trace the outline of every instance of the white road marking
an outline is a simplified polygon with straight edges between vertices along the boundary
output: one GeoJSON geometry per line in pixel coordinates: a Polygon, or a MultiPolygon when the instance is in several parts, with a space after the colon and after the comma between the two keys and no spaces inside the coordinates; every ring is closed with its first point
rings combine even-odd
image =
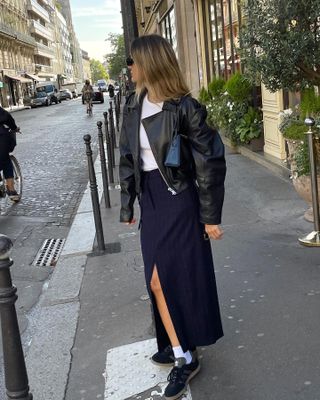
{"type": "MultiPolygon", "coordinates": [[[[104,376],[106,382],[104,400],[124,400],[144,392],[154,387],[158,386],[161,390],[160,394],[157,390],[152,391],[151,396],[145,399],[140,400],[153,400],[153,396],[163,395],[167,382],[167,377],[171,369],[159,367],[151,363],[150,358],[157,350],[156,339],[151,339],[111,349],[107,352],[106,369],[104,376]]],[[[190,388],[188,385],[188,390],[181,400],[192,400],[190,388]]]]}

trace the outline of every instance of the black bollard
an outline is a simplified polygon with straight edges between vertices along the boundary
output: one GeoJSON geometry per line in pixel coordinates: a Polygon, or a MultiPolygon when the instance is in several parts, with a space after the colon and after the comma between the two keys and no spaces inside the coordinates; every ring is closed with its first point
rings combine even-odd
{"type": "Polygon", "coordinates": [[[315,124],[315,120],[312,118],[306,118],[305,121],[306,126],[309,128],[306,134],[308,138],[309,155],[310,165],[311,180],[312,200],[314,220],[314,231],[304,237],[299,239],[300,244],[311,247],[320,247],[320,228],[319,205],[318,190],[317,173],[316,156],[315,151],[314,140],[314,136],[313,128],[315,124]]]}
{"type": "Polygon", "coordinates": [[[98,138],[99,148],[101,167],[103,185],[105,204],[106,208],[111,208],[110,198],[109,191],[109,186],[107,168],[106,163],[105,152],[103,136],[102,127],[102,122],[98,120],[97,124],[98,128],[98,138]]]}
{"type": "Polygon", "coordinates": [[[110,145],[111,149],[112,163],[114,167],[115,165],[115,153],[114,151],[115,147],[114,138],[115,140],[114,133],[114,125],[113,114],[112,109],[109,109],[109,127],[110,145]]]}
{"type": "Polygon", "coordinates": [[[110,183],[114,183],[113,168],[114,167],[112,161],[112,151],[111,147],[110,134],[108,124],[108,114],[109,113],[105,112],[103,113],[104,117],[105,127],[106,143],[107,147],[108,163],[108,165],[109,179],[110,183]]]}
{"type": "Polygon", "coordinates": [[[117,95],[117,100],[115,104],[116,123],[117,132],[119,133],[119,129],[120,113],[120,106],[118,94],[117,95]]]}
{"type": "Polygon", "coordinates": [[[15,303],[17,299],[17,289],[12,283],[10,268],[14,263],[9,255],[13,245],[12,241],[4,235],[0,235],[0,308],[4,364],[5,382],[7,398],[9,400],[17,399],[24,400],[32,400],[33,396],[29,391],[28,377],[26,368],[17,316],[15,307],[15,303]]]}
{"type": "Polygon", "coordinates": [[[91,143],[91,136],[88,134],[83,137],[86,147],[86,153],[88,161],[89,178],[92,203],[96,232],[99,252],[105,252],[105,247],[103,230],[101,216],[99,201],[96,178],[92,156],[91,143]]]}
{"type": "Polygon", "coordinates": [[[110,102],[110,106],[109,113],[111,109],[111,111],[110,115],[111,119],[110,121],[111,125],[110,130],[112,136],[113,144],[114,148],[117,148],[116,139],[115,129],[114,116],[112,105],[110,102]]]}

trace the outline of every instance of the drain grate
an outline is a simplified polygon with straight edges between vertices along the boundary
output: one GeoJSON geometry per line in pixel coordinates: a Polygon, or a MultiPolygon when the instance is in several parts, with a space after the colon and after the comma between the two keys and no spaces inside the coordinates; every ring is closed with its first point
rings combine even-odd
{"type": "Polygon", "coordinates": [[[37,254],[34,261],[33,261],[32,265],[37,266],[52,266],[56,265],[59,256],[62,250],[64,243],[65,243],[65,239],[46,239],[37,254]]]}

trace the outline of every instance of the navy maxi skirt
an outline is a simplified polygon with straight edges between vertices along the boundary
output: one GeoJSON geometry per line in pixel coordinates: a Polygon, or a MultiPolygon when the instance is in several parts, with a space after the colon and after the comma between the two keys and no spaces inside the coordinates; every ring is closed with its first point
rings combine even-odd
{"type": "Polygon", "coordinates": [[[146,283],[154,311],[158,347],[161,352],[170,342],[163,325],[150,286],[154,265],[157,269],[160,281],[170,315],[180,344],[184,351],[193,349],[197,346],[203,346],[213,344],[223,335],[210,241],[204,239],[204,226],[199,220],[199,201],[196,186],[191,181],[188,188],[178,195],[171,195],[158,169],[148,172],[142,172],[142,193],[140,202],[141,210],[141,245],[145,268],[146,283]]]}

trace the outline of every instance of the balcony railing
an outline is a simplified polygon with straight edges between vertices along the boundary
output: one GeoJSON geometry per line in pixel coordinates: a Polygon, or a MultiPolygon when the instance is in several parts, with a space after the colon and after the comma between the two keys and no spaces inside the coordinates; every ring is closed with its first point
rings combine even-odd
{"type": "Polygon", "coordinates": [[[35,0],[28,0],[27,5],[27,9],[32,11],[43,19],[47,22],[49,23],[50,22],[49,13],[35,0]]]}
{"type": "Polygon", "coordinates": [[[48,73],[52,74],[53,72],[53,68],[54,67],[45,65],[39,64],[35,64],[36,71],[37,69],[39,72],[48,73]]]}
{"type": "Polygon", "coordinates": [[[33,46],[37,45],[35,39],[31,36],[21,32],[17,31],[9,26],[5,24],[2,22],[0,22],[0,34],[2,33],[12,38],[13,40],[17,40],[26,44],[28,44],[33,46]]]}
{"type": "Polygon", "coordinates": [[[33,32],[37,34],[42,37],[46,38],[48,40],[52,41],[53,39],[51,32],[44,26],[42,25],[38,22],[34,20],[32,20],[31,25],[31,32],[33,32]]]}
{"type": "Polygon", "coordinates": [[[46,57],[51,59],[55,58],[55,51],[54,49],[40,43],[37,43],[37,46],[35,50],[35,54],[37,55],[46,57]]]}

